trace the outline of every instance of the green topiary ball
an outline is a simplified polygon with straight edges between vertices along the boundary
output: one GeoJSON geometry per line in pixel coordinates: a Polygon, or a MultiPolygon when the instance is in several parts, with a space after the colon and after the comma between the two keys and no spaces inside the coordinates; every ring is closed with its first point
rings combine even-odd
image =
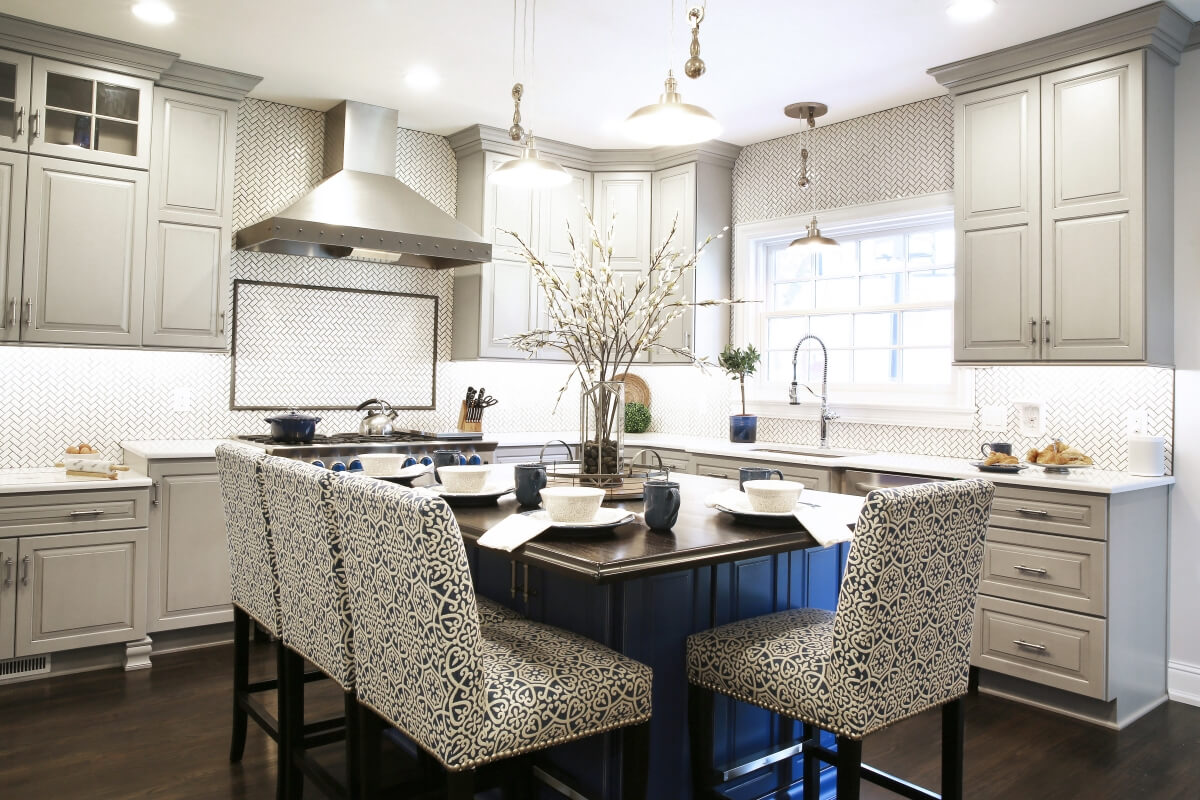
{"type": "Polygon", "coordinates": [[[647,431],[651,422],[651,417],[649,409],[643,404],[635,402],[630,402],[625,404],[625,433],[642,433],[647,431]]]}

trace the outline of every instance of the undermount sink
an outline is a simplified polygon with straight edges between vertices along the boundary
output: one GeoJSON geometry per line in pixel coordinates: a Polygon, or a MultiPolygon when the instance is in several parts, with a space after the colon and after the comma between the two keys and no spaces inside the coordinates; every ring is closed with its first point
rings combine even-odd
{"type": "Polygon", "coordinates": [[[785,446],[767,447],[754,447],[757,452],[773,453],[833,459],[854,456],[872,455],[871,451],[837,448],[828,448],[797,446],[791,447],[785,446]]]}

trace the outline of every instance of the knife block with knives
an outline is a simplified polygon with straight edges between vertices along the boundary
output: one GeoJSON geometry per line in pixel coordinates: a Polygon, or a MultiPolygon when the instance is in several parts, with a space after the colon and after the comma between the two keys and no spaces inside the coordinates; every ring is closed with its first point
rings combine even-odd
{"type": "Polygon", "coordinates": [[[465,432],[481,432],[483,411],[487,408],[497,404],[497,400],[486,394],[485,389],[481,387],[478,391],[473,387],[468,387],[466,396],[461,405],[458,423],[458,430],[465,432]]]}

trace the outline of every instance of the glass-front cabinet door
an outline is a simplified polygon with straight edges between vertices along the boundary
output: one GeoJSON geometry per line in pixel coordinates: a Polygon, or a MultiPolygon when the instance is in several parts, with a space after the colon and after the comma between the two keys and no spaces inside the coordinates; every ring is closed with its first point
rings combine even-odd
{"type": "Polygon", "coordinates": [[[37,58],[32,63],[32,93],[29,149],[32,153],[148,170],[151,123],[152,81],[109,72],[37,58]]]}
{"type": "Polygon", "coordinates": [[[26,150],[28,145],[31,56],[0,49],[0,149],[26,150]]]}

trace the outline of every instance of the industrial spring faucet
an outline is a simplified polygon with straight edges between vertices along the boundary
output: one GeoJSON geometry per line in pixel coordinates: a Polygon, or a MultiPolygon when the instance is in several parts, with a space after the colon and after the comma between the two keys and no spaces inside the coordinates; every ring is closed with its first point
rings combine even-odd
{"type": "MultiPolygon", "coordinates": [[[[837,414],[829,411],[827,382],[828,374],[828,356],[827,349],[823,341],[817,336],[810,334],[801,338],[795,347],[793,354],[793,378],[789,391],[789,402],[793,405],[799,405],[797,373],[798,354],[801,347],[806,340],[813,340],[821,347],[823,358],[822,382],[821,386],[819,422],[820,447],[829,448],[828,431],[828,422],[838,418],[837,414]]],[[[819,397],[810,387],[804,385],[805,389],[815,397],[819,397]]]]}

